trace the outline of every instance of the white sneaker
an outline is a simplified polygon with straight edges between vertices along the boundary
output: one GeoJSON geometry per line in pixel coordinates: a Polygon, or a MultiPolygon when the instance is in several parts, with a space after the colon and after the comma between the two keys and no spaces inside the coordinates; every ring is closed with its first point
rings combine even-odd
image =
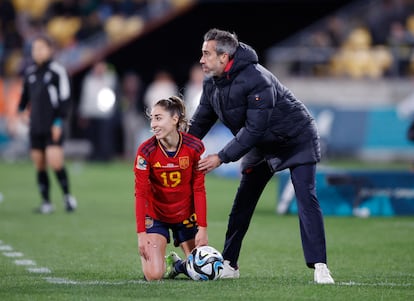
{"type": "Polygon", "coordinates": [[[224,279],[227,278],[231,278],[236,279],[240,277],[240,274],[239,269],[236,269],[230,266],[230,261],[226,260],[224,260],[223,270],[221,271],[220,278],[224,279]]]}
{"type": "Polygon", "coordinates": [[[314,282],[318,284],[333,284],[335,283],[333,279],[330,274],[330,272],[325,263],[317,263],[313,266],[315,267],[314,274],[314,282]]]}
{"type": "Polygon", "coordinates": [[[51,214],[54,210],[54,206],[50,203],[42,203],[41,206],[36,209],[35,210],[36,213],[45,214],[51,214]]]}
{"type": "Polygon", "coordinates": [[[77,203],[76,198],[69,194],[67,195],[65,195],[64,199],[66,211],[69,212],[73,212],[77,207],[77,203]]]}

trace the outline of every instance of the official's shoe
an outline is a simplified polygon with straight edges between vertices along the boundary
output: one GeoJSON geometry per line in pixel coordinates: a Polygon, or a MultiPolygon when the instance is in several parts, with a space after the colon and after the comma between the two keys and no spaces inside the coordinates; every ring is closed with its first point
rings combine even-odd
{"type": "Polygon", "coordinates": [[[41,204],[41,206],[35,209],[35,213],[46,214],[50,214],[54,211],[54,207],[51,203],[47,203],[45,202],[41,204]]]}
{"type": "Polygon", "coordinates": [[[231,266],[230,265],[230,261],[224,259],[223,270],[221,271],[220,278],[225,279],[236,279],[240,277],[240,274],[239,269],[236,269],[231,266]]]}
{"type": "Polygon", "coordinates": [[[65,195],[64,199],[65,207],[66,211],[69,212],[73,212],[77,207],[77,202],[75,198],[71,195],[67,194],[69,195],[65,195]]]}
{"type": "Polygon", "coordinates": [[[175,266],[176,262],[183,260],[178,256],[178,254],[172,251],[170,254],[165,257],[166,265],[166,271],[164,277],[164,278],[173,279],[179,274],[175,269],[175,266]]]}
{"type": "Polygon", "coordinates": [[[315,267],[314,274],[314,282],[318,284],[333,284],[335,283],[326,264],[324,263],[317,263],[313,266],[315,267]]]}

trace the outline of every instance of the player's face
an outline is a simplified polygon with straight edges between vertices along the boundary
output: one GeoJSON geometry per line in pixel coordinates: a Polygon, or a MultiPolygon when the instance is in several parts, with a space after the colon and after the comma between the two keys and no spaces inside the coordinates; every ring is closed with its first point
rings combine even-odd
{"type": "Polygon", "coordinates": [[[41,64],[45,62],[51,58],[52,54],[52,50],[46,42],[40,39],[33,41],[32,50],[32,57],[36,64],[41,64]]]}
{"type": "Polygon", "coordinates": [[[225,67],[228,62],[228,56],[226,53],[218,55],[216,51],[216,46],[217,42],[213,40],[209,41],[205,41],[202,46],[202,55],[200,61],[202,69],[206,76],[219,76],[223,74],[225,67]]]}
{"type": "Polygon", "coordinates": [[[151,112],[150,118],[151,128],[153,132],[157,139],[163,139],[169,136],[173,133],[177,132],[178,115],[170,116],[172,115],[161,106],[154,106],[151,112]]]}

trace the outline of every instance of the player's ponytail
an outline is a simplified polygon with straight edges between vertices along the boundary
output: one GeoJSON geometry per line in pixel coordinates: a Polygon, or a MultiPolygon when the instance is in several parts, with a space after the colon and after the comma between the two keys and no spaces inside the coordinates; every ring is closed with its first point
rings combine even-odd
{"type": "Polygon", "coordinates": [[[173,116],[176,114],[179,118],[177,125],[177,129],[184,132],[188,130],[188,121],[186,117],[186,109],[183,101],[180,97],[176,96],[171,96],[171,97],[164,99],[162,99],[157,102],[156,102],[155,106],[161,106],[173,116]]]}

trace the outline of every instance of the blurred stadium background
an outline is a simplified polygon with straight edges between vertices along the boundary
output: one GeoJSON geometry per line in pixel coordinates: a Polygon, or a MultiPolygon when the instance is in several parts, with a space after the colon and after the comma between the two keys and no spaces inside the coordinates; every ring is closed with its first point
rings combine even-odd
{"type": "MultiPolygon", "coordinates": [[[[261,63],[267,67],[309,107],[318,122],[323,146],[324,160],[346,159],[375,162],[402,162],[408,167],[403,177],[411,188],[414,181],[409,169],[414,159],[414,143],[407,138],[407,131],[414,117],[414,0],[313,0],[234,1],[192,0],[60,0],[1,0],[0,5],[0,159],[9,162],[27,158],[27,129],[20,123],[17,135],[12,137],[8,131],[8,126],[16,117],[16,105],[20,94],[22,70],[30,61],[30,43],[36,33],[45,32],[54,38],[57,48],[56,59],[66,66],[71,76],[74,94],[72,111],[67,125],[69,136],[65,146],[68,157],[76,159],[107,162],[118,159],[132,160],[136,146],[150,134],[144,111],[151,98],[159,97],[164,93],[179,93],[190,104],[190,92],[200,90],[199,83],[190,76],[190,72],[199,59],[203,35],[209,28],[215,27],[236,32],[240,40],[251,45],[257,50],[261,63]],[[84,112],[82,103],[98,99],[98,91],[109,87],[114,93],[116,101],[103,112],[84,112]],[[104,85],[96,84],[96,75],[107,78],[104,85]],[[87,91],[96,91],[92,97],[87,91]],[[160,81],[160,87],[153,84],[160,81]]],[[[221,146],[217,141],[227,141],[229,133],[218,123],[206,139],[207,151],[213,151],[221,146]]],[[[353,192],[361,188],[353,175],[350,180],[333,181],[342,188],[348,184],[353,192]]],[[[237,176],[237,163],[219,169],[217,173],[226,176],[237,176]]],[[[370,187],[389,188],[387,175],[385,180],[373,181],[370,187]]],[[[412,190],[404,197],[413,200],[412,190]]],[[[411,214],[412,206],[402,211],[411,214]]],[[[379,193],[365,190],[365,195],[379,193]]],[[[340,212],[348,215],[349,208],[340,212]]],[[[347,193],[347,199],[356,199],[347,193]]],[[[388,208],[387,214],[396,213],[388,208]]]]}

